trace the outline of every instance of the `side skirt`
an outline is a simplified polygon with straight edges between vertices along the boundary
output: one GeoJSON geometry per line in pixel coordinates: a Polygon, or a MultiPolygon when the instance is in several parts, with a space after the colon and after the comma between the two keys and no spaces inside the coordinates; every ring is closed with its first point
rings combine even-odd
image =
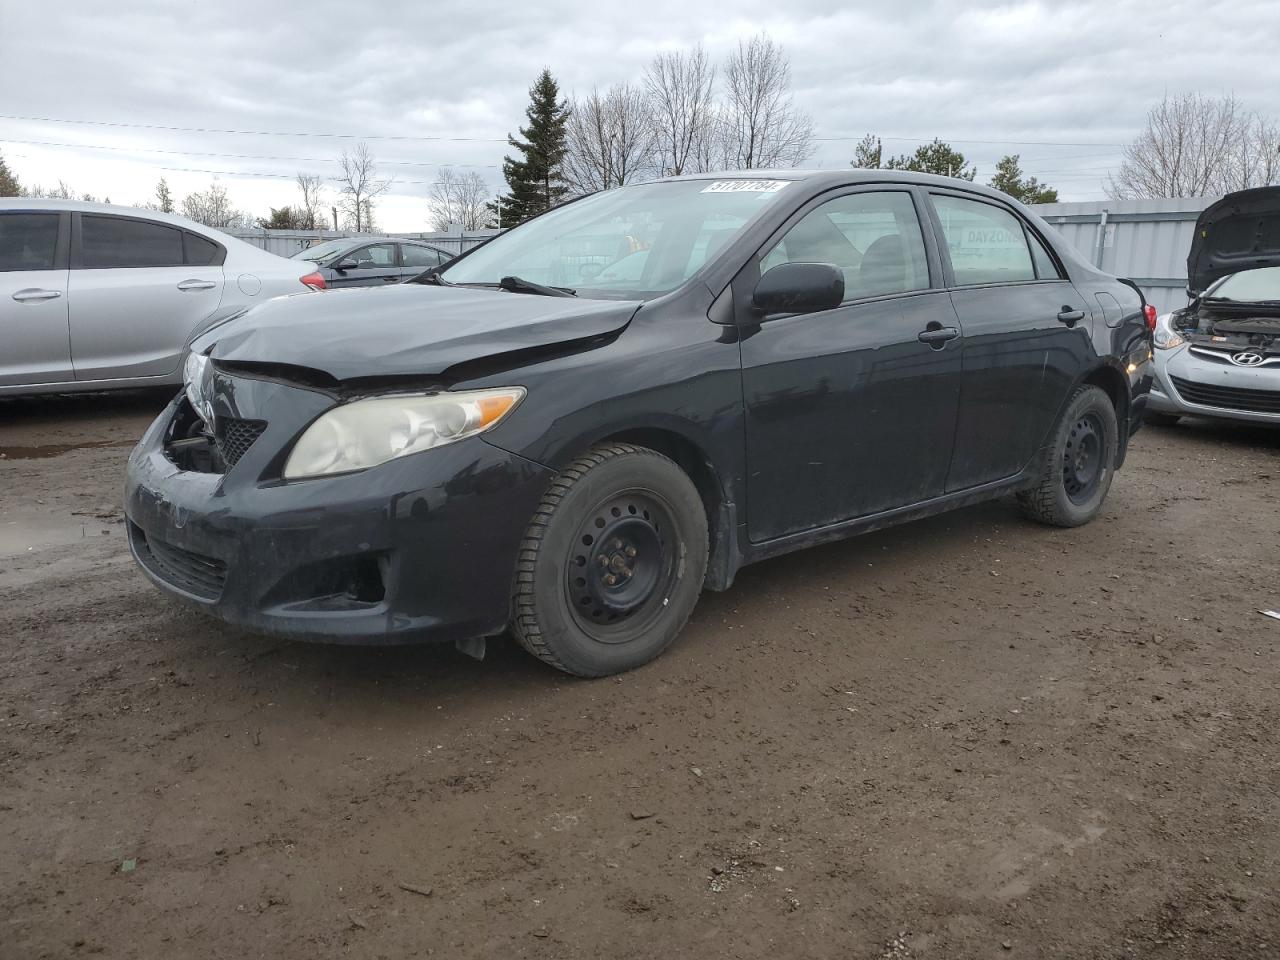
{"type": "MultiPolygon", "coordinates": [[[[895,508],[875,514],[789,535],[760,543],[745,543],[739,566],[745,565],[820,544],[848,538],[888,527],[998,498],[1028,487],[1033,483],[1038,473],[1040,458],[1035,456],[1031,465],[1015,476],[942,496],[916,504],[895,508]]],[[[741,535],[745,539],[745,527],[741,527],[741,535]]]]}

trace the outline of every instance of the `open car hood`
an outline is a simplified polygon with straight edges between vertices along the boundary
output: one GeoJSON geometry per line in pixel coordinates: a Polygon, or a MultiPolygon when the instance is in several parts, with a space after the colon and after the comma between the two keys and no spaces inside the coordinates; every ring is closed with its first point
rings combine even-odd
{"type": "Polygon", "coordinates": [[[191,345],[194,352],[208,351],[215,361],[305,368],[326,374],[338,381],[438,375],[459,364],[527,351],[542,353],[546,349],[614,334],[625,327],[640,305],[635,303],[540,296],[485,289],[408,284],[372,290],[340,290],[275,299],[201,334],[191,345]]]}
{"type": "Polygon", "coordinates": [[[1200,295],[1216,280],[1240,271],[1260,267],[1280,266],[1280,186],[1249,189],[1229,194],[1203,211],[1198,219],[1188,261],[1188,291],[1194,296],[1200,295]]]}

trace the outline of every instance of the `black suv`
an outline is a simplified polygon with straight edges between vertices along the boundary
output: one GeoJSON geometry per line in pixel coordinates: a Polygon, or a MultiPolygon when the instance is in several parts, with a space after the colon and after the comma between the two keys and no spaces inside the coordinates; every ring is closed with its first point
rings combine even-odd
{"type": "Polygon", "coordinates": [[[541,215],[411,283],[352,297],[279,298],[201,335],[187,363],[187,387],[151,426],[130,458],[126,500],[131,549],[144,572],[169,594],[253,630],[312,640],[377,643],[446,639],[479,656],[486,638],[510,630],[535,655],[572,674],[602,676],[650,661],[677,637],[702,589],[725,590],[744,563],[1011,493],[1033,519],[1067,527],[1096,516],[1141,417],[1151,379],[1151,313],[1136,288],[1084,263],[1045,223],[1006,196],[967,182],[888,171],[784,172],[679,177],[596,194],[541,215]]]}

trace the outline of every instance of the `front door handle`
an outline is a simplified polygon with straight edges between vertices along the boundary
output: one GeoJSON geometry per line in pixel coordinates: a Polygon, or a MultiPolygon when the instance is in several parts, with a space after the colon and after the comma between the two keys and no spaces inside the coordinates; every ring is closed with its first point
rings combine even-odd
{"type": "Polygon", "coordinates": [[[931,324],[930,327],[918,334],[918,340],[929,345],[935,349],[942,349],[946,342],[958,338],[960,334],[958,329],[954,327],[943,327],[939,325],[931,324]]]}
{"type": "Polygon", "coordinates": [[[17,291],[12,296],[12,300],[20,302],[37,302],[50,300],[58,298],[62,296],[62,292],[58,290],[35,288],[27,288],[17,291]]]}
{"type": "Polygon", "coordinates": [[[380,278],[386,281],[391,282],[401,279],[399,275],[393,275],[387,276],[385,275],[380,278]]]}
{"type": "Polygon", "coordinates": [[[211,289],[217,286],[216,282],[196,279],[187,279],[177,284],[177,289],[184,292],[191,291],[198,291],[211,289]]]}
{"type": "Polygon", "coordinates": [[[1064,305],[1057,315],[1057,319],[1068,327],[1072,327],[1078,322],[1083,319],[1085,315],[1083,310],[1073,308],[1069,305],[1064,305]]]}

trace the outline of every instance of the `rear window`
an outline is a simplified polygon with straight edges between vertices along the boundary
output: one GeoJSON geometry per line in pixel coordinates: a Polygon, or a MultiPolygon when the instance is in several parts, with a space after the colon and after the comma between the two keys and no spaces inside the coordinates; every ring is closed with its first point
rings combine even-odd
{"type": "Polygon", "coordinates": [[[154,222],[96,215],[83,215],[81,219],[81,261],[84,268],[128,268],[170,266],[179,266],[184,263],[183,234],[181,230],[154,222]]]}
{"type": "Polygon", "coordinates": [[[940,220],[957,285],[967,285],[1034,280],[1036,276],[1031,254],[1021,222],[1010,213],[992,204],[946,195],[933,195],[932,199],[940,220]]]}
{"type": "Polygon", "coordinates": [[[0,213],[0,272],[5,272],[55,269],[59,215],[55,213],[0,213]]]}

